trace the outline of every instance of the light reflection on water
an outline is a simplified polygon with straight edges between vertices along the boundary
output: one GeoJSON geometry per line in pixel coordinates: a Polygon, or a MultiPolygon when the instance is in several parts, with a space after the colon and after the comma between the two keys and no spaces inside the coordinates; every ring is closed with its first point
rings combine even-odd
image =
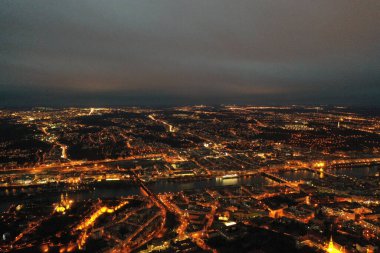
{"type": "Polygon", "coordinates": [[[222,179],[221,185],[224,186],[237,185],[239,181],[237,178],[230,178],[228,179],[222,179]]]}

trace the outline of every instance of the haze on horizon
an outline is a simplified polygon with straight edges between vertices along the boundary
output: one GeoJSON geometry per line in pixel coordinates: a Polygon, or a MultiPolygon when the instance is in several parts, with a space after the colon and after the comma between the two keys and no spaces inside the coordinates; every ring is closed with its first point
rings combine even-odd
{"type": "Polygon", "coordinates": [[[222,103],[275,105],[280,104],[331,104],[380,106],[380,2],[376,0],[357,1],[353,0],[307,0],[269,1],[194,0],[126,1],[70,0],[64,1],[48,0],[23,1],[19,0],[2,0],[0,4],[0,106],[19,106],[42,105],[60,106],[89,105],[93,106],[114,105],[133,105],[216,104],[222,103]]]}

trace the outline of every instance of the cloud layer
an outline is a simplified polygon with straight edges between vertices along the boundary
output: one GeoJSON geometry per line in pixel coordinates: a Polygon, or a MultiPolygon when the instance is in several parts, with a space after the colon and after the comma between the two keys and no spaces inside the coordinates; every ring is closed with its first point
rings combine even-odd
{"type": "Polygon", "coordinates": [[[64,1],[30,1],[0,1],[0,105],[135,105],[213,103],[268,104],[306,103],[355,104],[380,105],[380,4],[378,0],[356,1],[338,0],[240,1],[220,0],[100,1],[96,0],[64,1]]]}

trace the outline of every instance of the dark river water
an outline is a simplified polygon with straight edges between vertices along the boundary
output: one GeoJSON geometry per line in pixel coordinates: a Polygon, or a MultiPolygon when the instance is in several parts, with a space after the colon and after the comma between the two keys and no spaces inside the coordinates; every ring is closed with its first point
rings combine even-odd
{"type": "Polygon", "coordinates": [[[308,170],[298,170],[296,171],[288,171],[279,173],[278,175],[283,178],[289,181],[294,181],[303,180],[314,179],[319,178],[319,175],[315,173],[308,170]]]}
{"type": "MultiPolygon", "coordinates": [[[[356,167],[346,168],[332,169],[328,169],[327,172],[338,175],[346,175],[351,177],[360,178],[365,178],[371,176],[375,176],[378,171],[379,166],[367,166],[365,167],[356,167]]],[[[315,179],[320,178],[318,174],[308,170],[299,170],[295,171],[288,171],[279,173],[278,175],[283,178],[289,181],[295,181],[302,180],[315,179]]]]}
{"type": "Polygon", "coordinates": [[[360,178],[364,178],[370,176],[375,176],[377,172],[378,174],[379,169],[379,165],[375,166],[371,166],[352,168],[347,168],[333,169],[329,170],[329,172],[337,175],[346,175],[352,177],[360,178]]]}
{"type": "Polygon", "coordinates": [[[275,182],[261,175],[254,175],[256,176],[240,177],[235,178],[223,179],[213,178],[209,180],[205,180],[188,182],[179,182],[165,181],[167,180],[157,182],[150,184],[148,184],[148,188],[153,192],[157,193],[164,192],[176,192],[180,191],[201,189],[218,187],[227,186],[252,185],[260,186],[272,184],[275,182]]]}

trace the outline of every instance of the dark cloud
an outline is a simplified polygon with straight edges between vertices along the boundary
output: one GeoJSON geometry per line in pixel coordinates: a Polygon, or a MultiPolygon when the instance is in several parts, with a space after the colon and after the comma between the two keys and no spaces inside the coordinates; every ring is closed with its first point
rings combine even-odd
{"type": "Polygon", "coordinates": [[[338,0],[300,1],[243,1],[217,0],[103,1],[92,0],[44,1],[31,1],[5,0],[0,2],[0,105],[71,105],[175,104],[210,103],[248,103],[271,104],[294,103],[323,103],[380,105],[380,4],[378,0],[356,1],[338,0]]]}

